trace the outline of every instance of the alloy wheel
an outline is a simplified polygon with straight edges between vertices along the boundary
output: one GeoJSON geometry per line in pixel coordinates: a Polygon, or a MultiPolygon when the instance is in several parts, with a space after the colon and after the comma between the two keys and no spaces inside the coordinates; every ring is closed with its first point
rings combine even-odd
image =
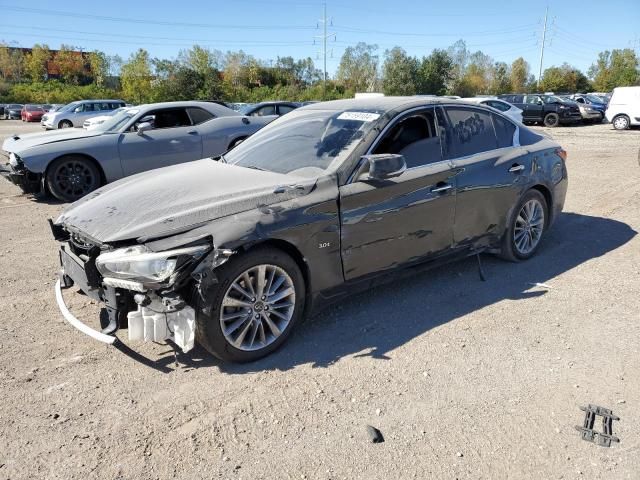
{"type": "Polygon", "coordinates": [[[251,267],[239,275],[231,284],[224,295],[220,311],[220,323],[223,334],[227,342],[237,349],[245,351],[253,351],[262,349],[270,345],[277,340],[287,328],[293,318],[295,307],[295,288],[292,278],[283,268],[274,265],[262,264],[251,267]]]}
{"type": "Polygon", "coordinates": [[[619,130],[623,130],[627,128],[628,128],[628,120],[624,116],[620,116],[616,118],[615,117],[613,124],[614,128],[619,130]]]}
{"type": "Polygon", "coordinates": [[[542,236],[545,223],[545,215],[543,205],[536,199],[531,199],[524,204],[517,216],[514,231],[514,246],[521,255],[528,255],[536,248],[542,236]]]}
{"type": "Polygon", "coordinates": [[[98,180],[95,176],[93,171],[82,161],[69,160],[60,164],[54,172],[54,178],[57,186],[61,192],[70,198],[78,198],[85,195],[95,189],[98,184],[98,180]]]}

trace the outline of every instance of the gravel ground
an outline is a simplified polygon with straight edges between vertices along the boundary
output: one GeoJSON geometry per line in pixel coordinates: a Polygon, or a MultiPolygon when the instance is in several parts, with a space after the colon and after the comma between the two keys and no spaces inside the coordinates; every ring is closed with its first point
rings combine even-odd
{"type": "MultiPolygon", "coordinates": [[[[132,345],[147,361],[95,342],[65,323],[55,304],[53,291],[58,250],[45,222],[64,208],[62,204],[21,195],[18,189],[0,178],[0,461],[0,479],[170,478],[297,479],[333,478],[544,479],[637,479],[640,471],[640,354],[640,240],[636,234],[640,226],[640,130],[617,132],[608,125],[548,129],[567,151],[570,185],[565,209],[536,258],[516,266],[488,256],[483,260],[487,282],[479,281],[475,261],[464,261],[358,295],[303,324],[279,352],[259,362],[243,366],[219,364],[199,348],[175,360],[170,347],[158,344],[132,345]],[[574,427],[584,421],[579,406],[592,403],[609,408],[622,419],[613,426],[621,442],[607,449],[581,440],[574,427]],[[384,436],[384,443],[372,444],[367,437],[366,424],[376,426],[384,436]]],[[[96,326],[99,306],[70,290],[65,296],[74,314],[96,326]]],[[[39,126],[0,120],[0,139],[15,131],[39,130],[39,126]]]]}

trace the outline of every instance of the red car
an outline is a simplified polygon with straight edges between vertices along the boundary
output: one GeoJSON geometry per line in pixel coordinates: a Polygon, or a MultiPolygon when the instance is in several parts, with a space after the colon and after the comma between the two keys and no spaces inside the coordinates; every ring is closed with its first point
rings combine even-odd
{"type": "Polygon", "coordinates": [[[39,122],[46,111],[40,106],[31,104],[27,104],[23,106],[21,113],[21,117],[22,121],[31,122],[39,122]]]}

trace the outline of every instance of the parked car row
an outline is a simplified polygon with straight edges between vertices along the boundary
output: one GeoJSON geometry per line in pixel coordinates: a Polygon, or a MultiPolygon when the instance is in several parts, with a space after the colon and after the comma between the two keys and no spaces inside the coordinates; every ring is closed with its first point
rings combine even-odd
{"type": "Polygon", "coordinates": [[[43,115],[47,112],[54,110],[60,106],[55,104],[0,104],[0,117],[6,120],[15,119],[20,119],[23,121],[39,121],[43,115]]]}

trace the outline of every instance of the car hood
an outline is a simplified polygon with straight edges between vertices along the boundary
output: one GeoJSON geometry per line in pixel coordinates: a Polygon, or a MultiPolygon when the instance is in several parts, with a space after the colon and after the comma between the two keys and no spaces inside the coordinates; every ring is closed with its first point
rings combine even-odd
{"type": "Polygon", "coordinates": [[[54,143],[101,135],[103,132],[95,131],[87,131],[83,129],[69,128],[59,130],[26,134],[13,134],[3,142],[2,148],[4,151],[18,153],[32,147],[37,146],[54,143]]]}
{"type": "Polygon", "coordinates": [[[207,159],[161,168],[125,178],[94,191],[65,209],[55,223],[90,240],[102,243],[109,243],[137,239],[143,240],[163,237],[187,231],[215,219],[289,200],[309,193],[315,184],[315,180],[231,165],[207,159]]]}

